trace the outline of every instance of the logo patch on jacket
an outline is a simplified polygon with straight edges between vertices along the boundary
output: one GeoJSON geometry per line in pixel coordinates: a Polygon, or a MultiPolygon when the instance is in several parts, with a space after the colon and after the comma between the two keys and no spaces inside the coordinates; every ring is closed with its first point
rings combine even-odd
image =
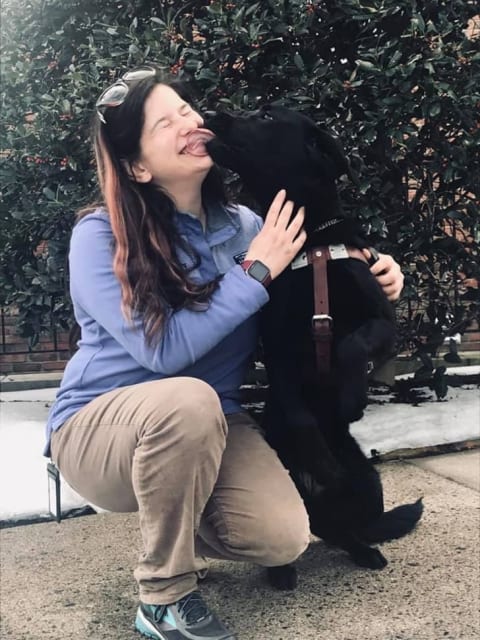
{"type": "Polygon", "coordinates": [[[234,255],[233,258],[237,264],[241,264],[244,260],[247,253],[247,251],[244,251],[244,252],[234,255]]]}

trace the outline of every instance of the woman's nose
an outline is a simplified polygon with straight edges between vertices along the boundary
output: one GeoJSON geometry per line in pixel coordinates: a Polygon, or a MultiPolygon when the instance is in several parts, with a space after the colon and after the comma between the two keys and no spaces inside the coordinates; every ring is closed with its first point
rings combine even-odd
{"type": "Polygon", "coordinates": [[[181,116],[180,126],[180,131],[183,135],[187,134],[191,131],[198,128],[203,126],[203,120],[200,116],[196,115],[195,116],[191,115],[181,116]]]}

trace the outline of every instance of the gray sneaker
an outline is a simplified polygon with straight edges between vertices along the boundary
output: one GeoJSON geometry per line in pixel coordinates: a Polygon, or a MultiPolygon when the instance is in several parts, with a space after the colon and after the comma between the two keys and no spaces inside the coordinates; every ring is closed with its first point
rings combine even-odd
{"type": "Polygon", "coordinates": [[[147,605],[140,602],[135,622],[136,629],[145,636],[158,640],[236,640],[236,636],[229,632],[226,628],[210,610],[201,597],[199,592],[195,591],[185,596],[176,602],[168,605],[147,605]]]}

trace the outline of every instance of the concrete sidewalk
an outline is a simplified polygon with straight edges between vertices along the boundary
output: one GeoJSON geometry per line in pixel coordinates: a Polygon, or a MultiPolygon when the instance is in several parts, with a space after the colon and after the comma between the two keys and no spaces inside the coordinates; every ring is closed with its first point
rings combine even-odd
{"type": "MultiPolygon", "coordinates": [[[[322,541],[314,542],[298,563],[300,583],[296,592],[275,592],[265,583],[264,572],[256,566],[215,561],[201,589],[206,599],[241,640],[476,640],[480,635],[479,607],[480,603],[480,454],[478,450],[379,465],[384,481],[387,506],[424,497],[425,514],[417,530],[405,538],[383,545],[382,550],[390,562],[383,571],[375,572],[354,567],[344,552],[326,547],[322,541]]],[[[60,523],[44,523],[1,530],[1,637],[10,640],[134,640],[141,637],[132,629],[137,601],[135,584],[132,574],[140,544],[136,514],[104,514],[78,518],[60,523]]]]}

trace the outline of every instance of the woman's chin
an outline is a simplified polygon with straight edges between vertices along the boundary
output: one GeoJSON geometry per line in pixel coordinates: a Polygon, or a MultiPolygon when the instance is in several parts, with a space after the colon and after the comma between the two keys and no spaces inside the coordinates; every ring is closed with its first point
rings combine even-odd
{"type": "Polygon", "coordinates": [[[203,170],[208,171],[212,167],[214,163],[211,157],[207,153],[206,155],[196,156],[192,156],[192,161],[196,160],[195,164],[192,162],[192,166],[195,165],[199,170],[203,170]]]}

